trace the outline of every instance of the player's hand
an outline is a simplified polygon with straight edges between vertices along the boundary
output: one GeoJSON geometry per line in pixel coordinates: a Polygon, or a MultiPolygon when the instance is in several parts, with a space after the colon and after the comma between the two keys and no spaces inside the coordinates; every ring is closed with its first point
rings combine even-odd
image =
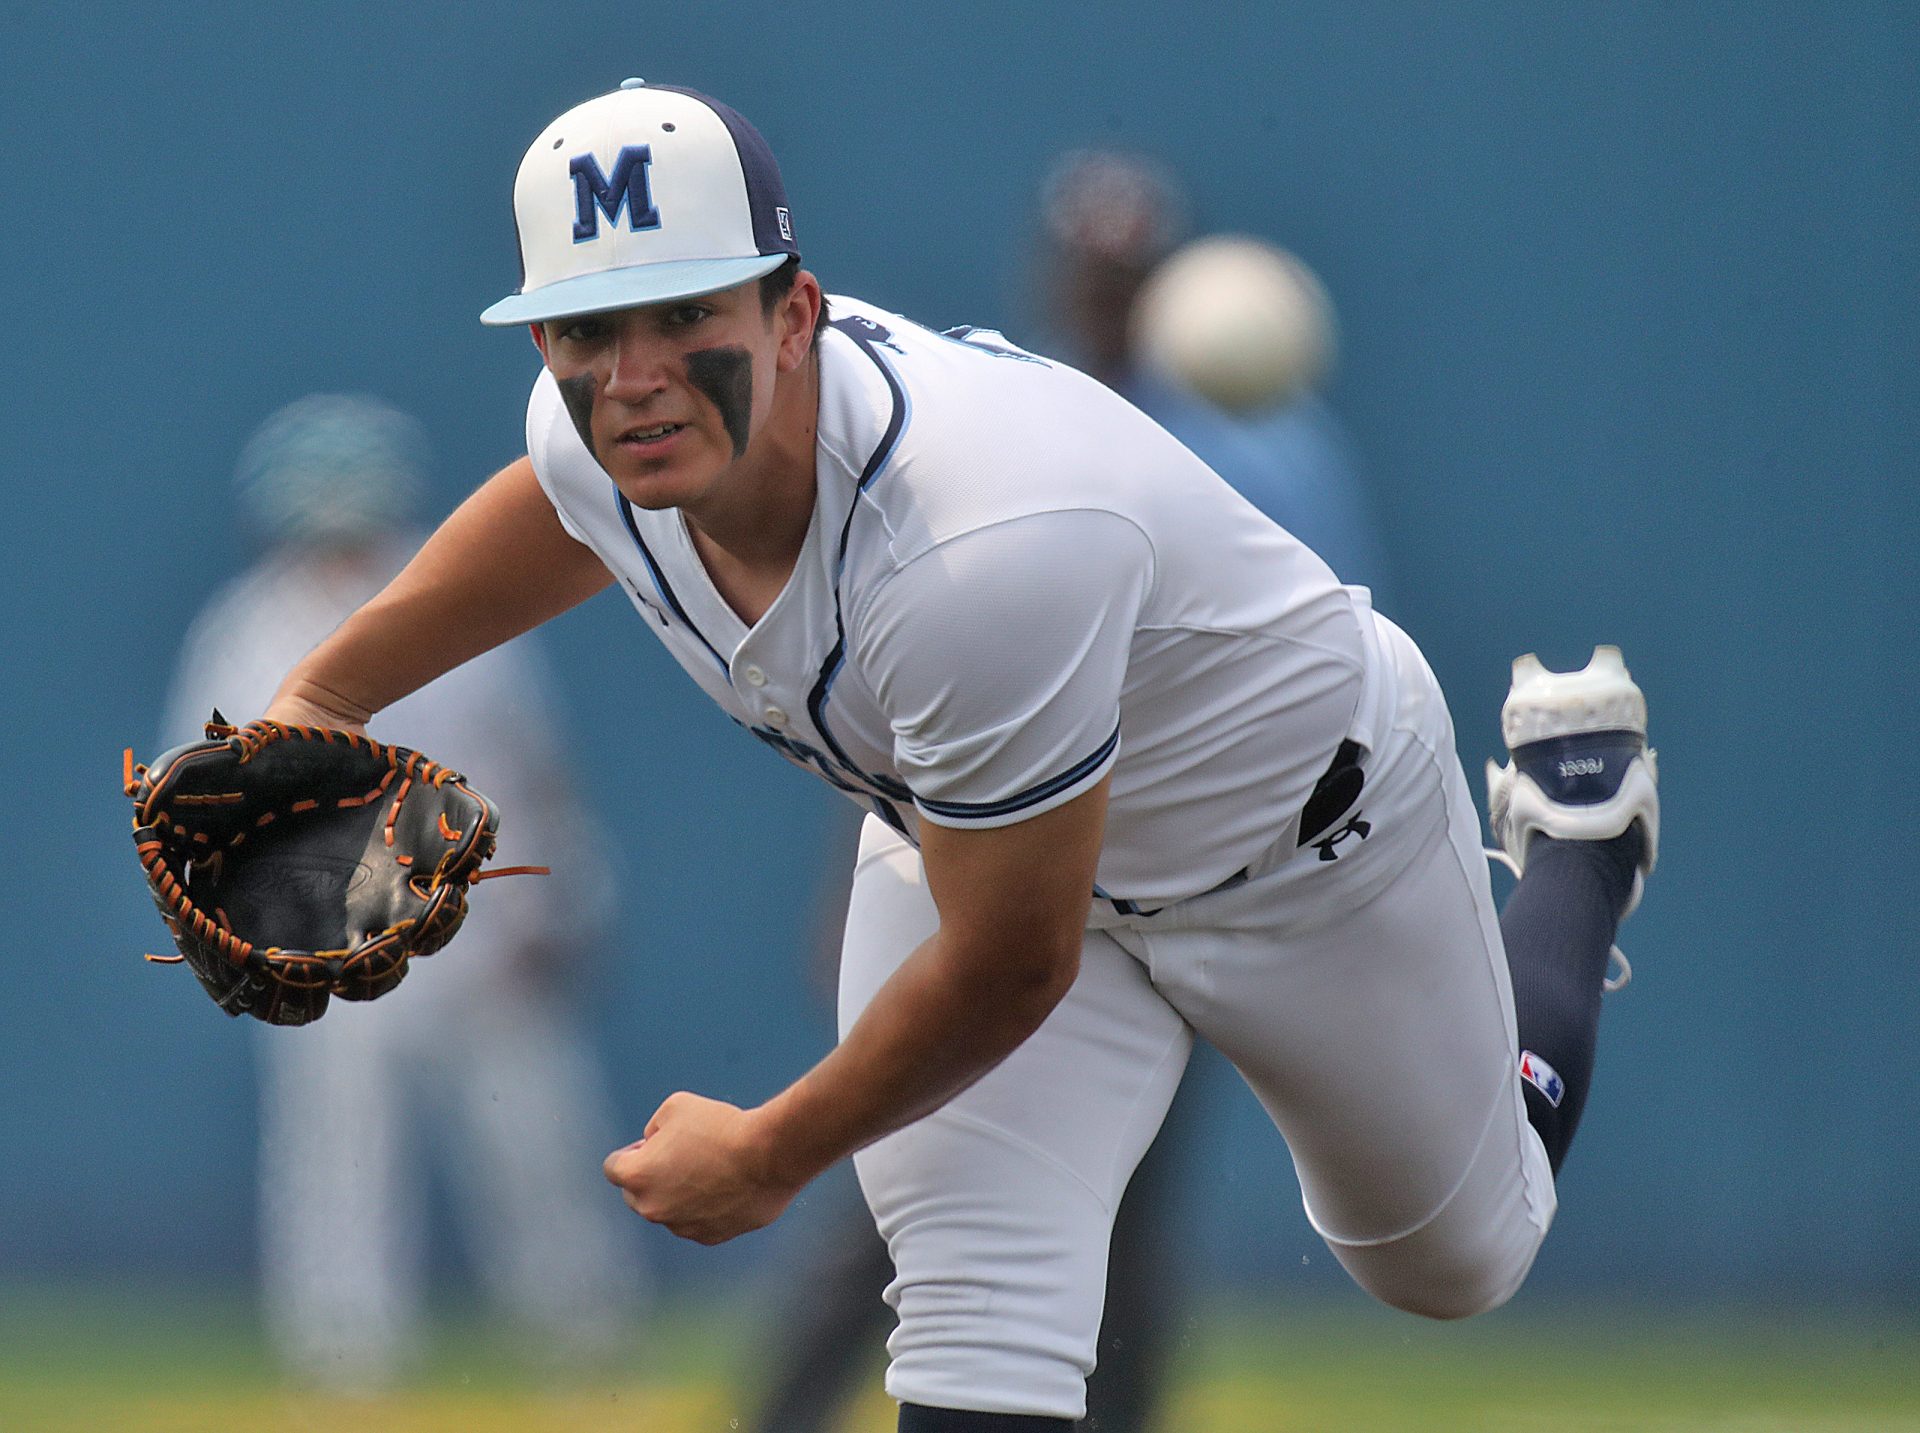
{"type": "Polygon", "coordinates": [[[775,1173],[761,1143],[753,1114],[730,1104],[683,1092],[670,1096],[652,1116],[642,1140],[608,1155],[602,1170],[632,1210],[678,1236],[707,1245],[718,1244],[771,1223],[783,1212],[800,1187],[775,1173]]]}

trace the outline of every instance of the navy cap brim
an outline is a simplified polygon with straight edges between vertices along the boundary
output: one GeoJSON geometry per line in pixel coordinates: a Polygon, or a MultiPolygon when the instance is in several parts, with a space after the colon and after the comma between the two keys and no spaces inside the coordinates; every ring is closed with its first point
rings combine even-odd
{"type": "Polygon", "coordinates": [[[618,310],[709,294],[750,282],[774,270],[794,256],[787,253],[728,258],[666,261],[592,272],[510,296],[489,307],[480,316],[481,323],[492,326],[507,326],[618,310]]]}

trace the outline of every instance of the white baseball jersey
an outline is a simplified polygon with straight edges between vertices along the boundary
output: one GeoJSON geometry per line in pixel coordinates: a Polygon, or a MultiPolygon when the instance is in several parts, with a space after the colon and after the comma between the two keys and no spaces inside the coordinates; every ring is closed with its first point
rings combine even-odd
{"type": "Polygon", "coordinates": [[[749,629],[714,588],[677,510],[644,511],[625,500],[582,442],[549,373],[540,375],[528,406],[527,441],[534,468],[565,529],[602,558],[673,655],[724,711],[783,754],[861,800],[911,840],[921,821],[980,828],[1020,821],[1068,801],[1113,773],[1098,892],[1119,907],[1181,899],[1230,881],[1282,842],[1291,851],[1299,811],[1344,737],[1371,748],[1384,700],[1364,590],[1343,588],[1320,559],[1256,510],[1147,417],[1094,380],[979,329],[936,333],[891,313],[836,295],[822,342],[815,514],[793,574],[773,606],[749,629]]]}
{"type": "Polygon", "coordinates": [[[744,625],[711,584],[679,513],[627,505],[583,445],[550,377],[535,385],[527,431],[534,468],[568,530],[602,556],[675,656],[724,710],[772,746],[873,806],[853,881],[840,979],[843,1033],[939,922],[912,840],[923,822],[991,827],[1044,811],[1113,776],[1094,902],[1073,989],[1009,1058],[936,1111],[855,1154],[856,1170],[896,1266],[889,1393],[925,1406],[1079,1419],[1095,1350],[1113,1214],[1130,1173],[1161,1122],[1196,1033],[1230,1058],[1288,1140],[1312,1221],[1356,1280],[1394,1306],[1451,1318],[1499,1304],[1523,1278],[1554,1211],[1551,1171],[1514,1077],[1514,1005],[1473,808],[1442,694],[1414,644],[1154,423],[1095,381],[980,332],[937,333],[841,297],[822,343],[816,510],[792,578],[756,625],[744,625]],[[1318,851],[1296,851],[1300,810],[1346,737],[1367,748],[1361,804],[1318,851]]]}

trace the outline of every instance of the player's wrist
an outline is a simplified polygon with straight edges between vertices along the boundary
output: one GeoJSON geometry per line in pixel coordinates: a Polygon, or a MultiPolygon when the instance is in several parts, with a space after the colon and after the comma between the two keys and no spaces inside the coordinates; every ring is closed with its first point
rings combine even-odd
{"type": "Polygon", "coordinates": [[[297,674],[288,679],[262,714],[263,719],[296,726],[310,726],[362,731],[373,714],[372,708],[297,674]]]}
{"type": "Polygon", "coordinates": [[[793,1102],[785,1093],[745,1112],[744,1125],[749,1157],[767,1187],[796,1193],[848,1151],[827,1151],[818,1146],[818,1126],[795,1117],[793,1102]]]}

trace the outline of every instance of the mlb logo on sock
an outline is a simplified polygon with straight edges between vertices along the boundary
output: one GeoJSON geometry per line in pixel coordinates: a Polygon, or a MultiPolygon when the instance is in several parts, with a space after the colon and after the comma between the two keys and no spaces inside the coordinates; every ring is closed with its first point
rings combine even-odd
{"type": "Polygon", "coordinates": [[[1560,1105],[1565,1091],[1564,1082],[1547,1062],[1529,1051],[1522,1051],[1520,1058],[1520,1075],[1530,1083],[1556,1108],[1560,1105]]]}

